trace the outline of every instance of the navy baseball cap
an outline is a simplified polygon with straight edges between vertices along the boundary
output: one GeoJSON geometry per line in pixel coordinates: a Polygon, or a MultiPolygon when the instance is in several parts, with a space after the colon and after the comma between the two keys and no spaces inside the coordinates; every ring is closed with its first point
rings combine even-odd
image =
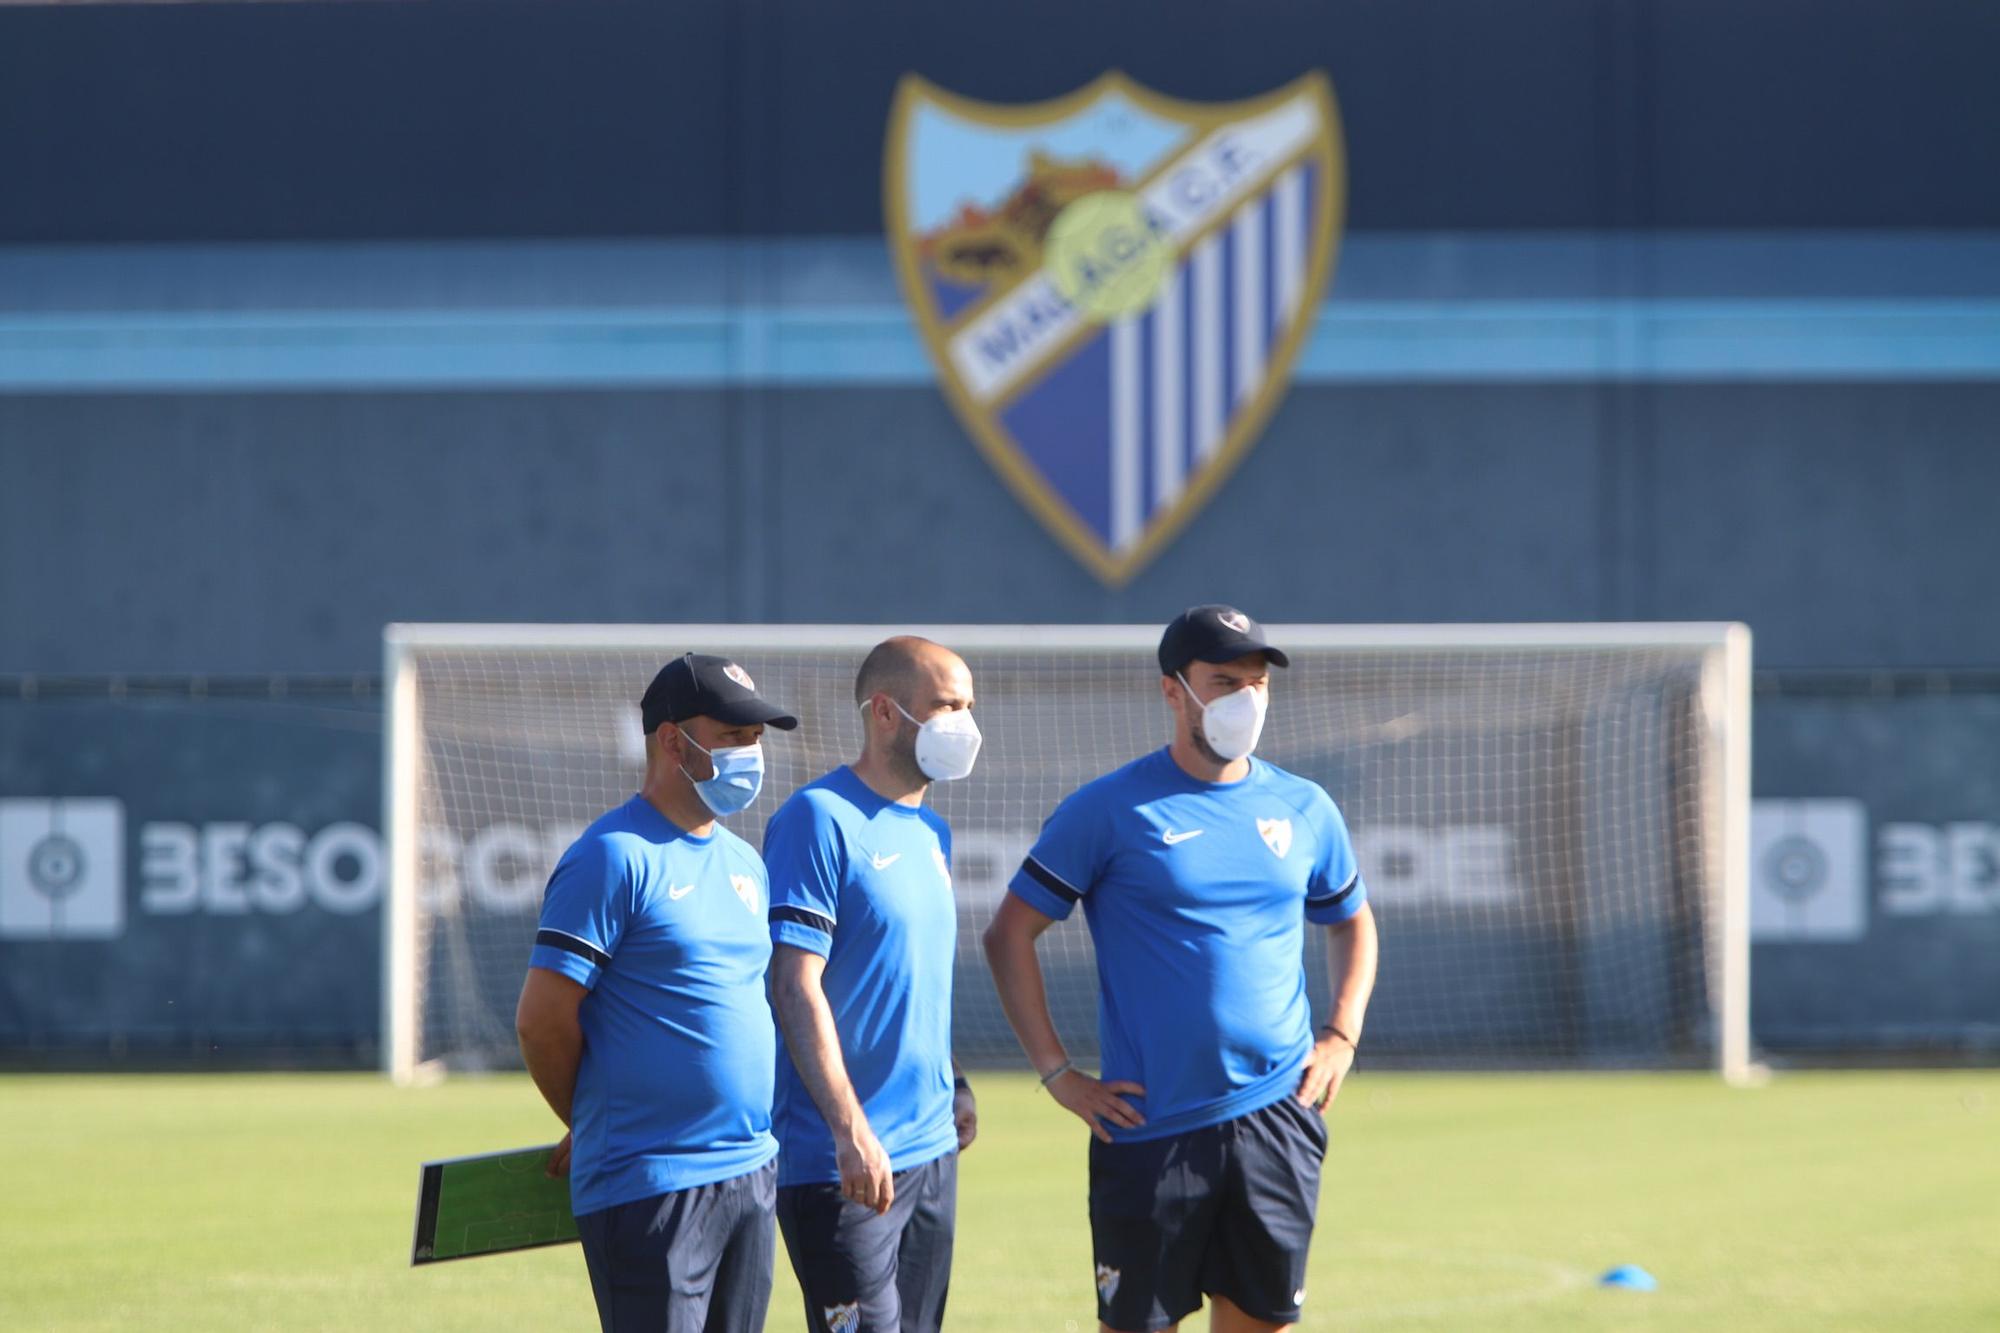
{"type": "Polygon", "coordinates": [[[1232,661],[1252,653],[1262,652],[1269,662],[1279,667],[1289,667],[1287,654],[1268,643],[1262,626],[1243,612],[1224,604],[1204,604],[1187,609],[1167,625],[1157,650],[1162,675],[1176,675],[1196,660],[1213,664],[1232,661]]]}
{"type": "Polygon", "coordinates": [[[768,724],[787,731],[797,728],[798,719],[756,694],[754,680],[740,666],[724,657],[689,653],[662,666],[646,690],[640,703],[643,727],[649,736],[664,722],[679,723],[696,716],[706,716],[730,725],[768,724]]]}

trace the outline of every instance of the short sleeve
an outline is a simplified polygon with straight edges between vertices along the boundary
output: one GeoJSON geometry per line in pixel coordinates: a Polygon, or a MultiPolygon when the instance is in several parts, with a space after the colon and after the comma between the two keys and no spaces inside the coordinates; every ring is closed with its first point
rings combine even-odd
{"type": "Polygon", "coordinates": [[[1079,791],[1067,799],[1047,818],[1035,843],[1009,885],[1009,891],[1043,914],[1055,920],[1065,920],[1097,879],[1104,859],[1104,824],[1093,803],[1079,791]]]}
{"type": "Polygon", "coordinates": [[[588,988],[594,987],[601,972],[616,951],[630,914],[631,898],[625,862],[606,838],[592,837],[576,841],[561,857],[546,887],[530,965],[566,976],[588,988]]]}
{"type": "Polygon", "coordinates": [[[809,799],[794,799],[783,805],[767,824],[762,855],[768,879],[770,933],[773,943],[799,948],[826,957],[830,952],[838,914],[839,891],[845,872],[845,850],[839,827],[830,814],[809,799]]]}
{"type": "Polygon", "coordinates": [[[953,857],[952,837],[948,823],[940,817],[933,817],[930,822],[939,842],[940,852],[948,872],[953,857]]]}
{"type": "Polygon", "coordinates": [[[1337,806],[1323,790],[1315,789],[1314,821],[1317,837],[1316,857],[1308,884],[1305,911],[1307,920],[1320,924],[1338,924],[1355,916],[1366,902],[1366,891],[1359,874],[1358,863],[1345,822],[1337,806]]]}

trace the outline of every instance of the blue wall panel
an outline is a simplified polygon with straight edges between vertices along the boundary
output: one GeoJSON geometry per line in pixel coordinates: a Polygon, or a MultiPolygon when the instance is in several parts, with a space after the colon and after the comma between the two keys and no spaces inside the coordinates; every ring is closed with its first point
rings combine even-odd
{"type": "Polygon", "coordinates": [[[1368,229],[1645,227],[1992,227],[2000,224],[2000,180],[1988,169],[2000,87],[1991,77],[2000,9],[1960,0],[1784,0],[1747,6],[1727,0],[1358,3],[1032,0],[994,7],[774,0],[683,6],[635,0],[431,0],[425,3],[0,7],[0,122],[33,132],[0,136],[0,241],[874,233],[880,226],[879,148],[895,81],[910,69],[973,97],[1019,102],[1066,93],[1115,66],[1172,95],[1212,101],[1259,94],[1315,67],[1330,70],[1341,98],[1355,178],[1353,225],[1368,229]]]}
{"type": "Polygon", "coordinates": [[[1971,667],[2000,660],[2000,620],[1988,614],[1987,574],[2000,562],[2000,454],[1989,446],[2000,386],[1335,386],[1296,388],[1262,440],[1180,539],[1124,589],[1106,589],[1059,547],[997,478],[932,390],[0,397],[0,672],[356,672],[376,667],[386,620],[1162,620],[1193,599],[1231,597],[1273,620],[1393,621],[1732,618],[1754,625],[1764,666],[1971,667]]]}

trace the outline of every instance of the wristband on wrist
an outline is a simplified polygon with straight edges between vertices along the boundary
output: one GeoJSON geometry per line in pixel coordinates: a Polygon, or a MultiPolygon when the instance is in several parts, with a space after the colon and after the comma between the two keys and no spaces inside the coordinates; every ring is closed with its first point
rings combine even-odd
{"type": "Polygon", "coordinates": [[[1321,1025],[1318,1031],[1323,1034],[1329,1034],[1342,1040],[1358,1053],[1358,1043],[1338,1026],[1331,1022],[1321,1025]]]}
{"type": "Polygon", "coordinates": [[[955,1092],[961,1091],[970,1093],[972,1089],[968,1079],[961,1074],[954,1076],[954,1088],[955,1092]]]}
{"type": "Polygon", "coordinates": [[[1040,1076],[1040,1084],[1045,1090],[1058,1077],[1074,1069],[1074,1063],[1066,1058],[1060,1065],[1040,1076]]]}

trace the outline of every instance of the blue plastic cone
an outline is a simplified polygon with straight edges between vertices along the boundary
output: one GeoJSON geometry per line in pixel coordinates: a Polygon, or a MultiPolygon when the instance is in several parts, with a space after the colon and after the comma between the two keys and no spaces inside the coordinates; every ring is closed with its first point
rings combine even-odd
{"type": "Polygon", "coordinates": [[[1649,1292],[1657,1289],[1657,1280],[1646,1270],[1636,1265],[1627,1264],[1615,1267],[1603,1274],[1599,1281],[1601,1286],[1628,1290],[1649,1292]]]}

